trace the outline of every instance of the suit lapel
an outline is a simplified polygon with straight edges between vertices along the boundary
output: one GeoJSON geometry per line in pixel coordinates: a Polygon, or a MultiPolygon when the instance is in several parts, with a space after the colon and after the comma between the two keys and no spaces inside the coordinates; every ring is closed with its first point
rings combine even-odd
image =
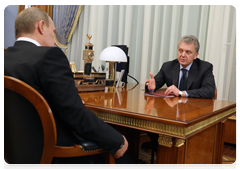
{"type": "Polygon", "coordinates": [[[187,91],[189,89],[198,72],[198,66],[195,61],[195,59],[189,71],[187,82],[187,91]]]}
{"type": "Polygon", "coordinates": [[[173,66],[172,75],[172,84],[176,86],[177,87],[178,87],[179,73],[180,69],[180,65],[177,61],[174,67],[173,66]]]}

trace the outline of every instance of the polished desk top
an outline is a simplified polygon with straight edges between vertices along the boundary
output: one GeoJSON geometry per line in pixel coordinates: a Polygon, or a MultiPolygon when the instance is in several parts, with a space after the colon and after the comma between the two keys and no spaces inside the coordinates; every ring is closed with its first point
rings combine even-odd
{"type": "Polygon", "coordinates": [[[106,87],[104,91],[92,92],[78,93],[84,102],[86,107],[92,110],[97,110],[101,112],[105,112],[124,116],[129,117],[133,117],[142,120],[146,120],[179,126],[184,127],[188,127],[195,124],[199,122],[200,123],[205,120],[211,118],[215,120],[208,120],[211,121],[219,120],[227,116],[228,116],[236,111],[236,103],[232,102],[209,99],[200,99],[180,97],[175,97],[167,98],[147,96],[143,94],[145,93],[144,89],[145,89],[143,84],[134,84],[128,83],[125,88],[106,87]]]}

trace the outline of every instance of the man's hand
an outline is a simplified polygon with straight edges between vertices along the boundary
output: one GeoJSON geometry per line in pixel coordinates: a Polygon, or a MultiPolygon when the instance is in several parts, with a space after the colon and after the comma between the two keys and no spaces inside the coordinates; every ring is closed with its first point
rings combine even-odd
{"type": "Polygon", "coordinates": [[[170,86],[166,89],[165,94],[167,95],[171,94],[170,95],[172,94],[176,96],[180,95],[179,94],[179,90],[180,91],[175,85],[172,85],[170,86]]]}
{"type": "MultiPolygon", "coordinates": [[[[172,95],[179,96],[179,91],[180,91],[175,85],[171,85],[173,86],[170,86],[166,89],[165,94],[167,95],[171,94],[170,95],[174,94],[172,95]]],[[[185,91],[182,91],[183,93],[181,97],[186,97],[186,95],[185,91]]]]}
{"type": "Polygon", "coordinates": [[[82,103],[85,104],[85,103],[82,99],[82,103]]]}
{"type": "Polygon", "coordinates": [[[118,150],[114,156],[115,158],[119,158],[122,157],[128,148],[128,142],[125,137],[126,136],[123,136],[124,140],[124,142],[125,142],[123,147],[118,150]]]}
{"type": "Polygon", "coordinates": [[[146,85],[148,86],[149,90],[152,90],[150,91],[155,90],[156,86],[156,83],[152,73],[150,71],[150,75],[151,79],[147,79],[146,82],[147,82],[146,85]]]}

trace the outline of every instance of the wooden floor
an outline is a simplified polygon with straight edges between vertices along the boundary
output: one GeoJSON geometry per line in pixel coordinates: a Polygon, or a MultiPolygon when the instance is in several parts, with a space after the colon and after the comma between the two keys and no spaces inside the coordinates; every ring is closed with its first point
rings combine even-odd
{"type": "Polygon", "coordinates": [[[221,163],[226,164],[231,164],[235,162],[236,160],[236,145],[227,143],[224,144],[223,157],[223,162],[221,163]]]}
{"type": "MultiPolygon", "coordinates": [[[[223,155],[223,159],[222,163],[225,164],[231,164],[235,162],[236,158],[236,145],[232,144],[225,143],[224,146],[223,155]]],[[[142,148],[141,145],[143,142],[147,142],[150,141],[149,136],[148,138],[147,134],[141,134],[140,138],[139,155],[139,159],[143,160],[144,161],[148,164],[152,163],[151,162],[151,149],[142,148]]],[[[156,154],[155,156],[154,163],[156,163],[156,154]]]]}

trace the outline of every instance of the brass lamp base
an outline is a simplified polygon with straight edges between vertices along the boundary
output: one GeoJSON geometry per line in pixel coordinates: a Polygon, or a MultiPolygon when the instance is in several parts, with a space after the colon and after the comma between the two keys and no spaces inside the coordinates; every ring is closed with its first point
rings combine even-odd
{"type": "Polygon", "coordinates": [[[116,67],[117,63],[115,62],[109,62],[109,75],[108,79],[113,80],[113,86],[117,85],[116,84],[116,67]]]}

